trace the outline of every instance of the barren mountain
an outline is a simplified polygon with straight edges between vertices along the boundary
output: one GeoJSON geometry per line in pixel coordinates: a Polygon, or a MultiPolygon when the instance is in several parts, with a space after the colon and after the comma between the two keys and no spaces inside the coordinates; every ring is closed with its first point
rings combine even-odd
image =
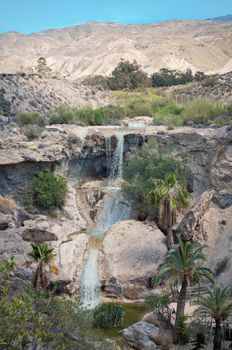
{"type": "Polygon", "coordinates": [[[223,23],[211,21],[172,21],[157,24],[126,25],[113,23],[89,23],[61,29],[53,29],[38,33],[27,35],[11,32],[0,35],[0,72],[5,73],[25,72],[33,74],[39,56],[45,57],[54,75],[61,75],[71,79],[77,79],[92,75],[100,74],[109,75],[122,58],[130,60],[136,59],[149,74],[164,67],[172,69],[185,70],[190,67],[194,72],[200,70],[209,73],[225,73],[232,70],[232,23],[223,23]]]}

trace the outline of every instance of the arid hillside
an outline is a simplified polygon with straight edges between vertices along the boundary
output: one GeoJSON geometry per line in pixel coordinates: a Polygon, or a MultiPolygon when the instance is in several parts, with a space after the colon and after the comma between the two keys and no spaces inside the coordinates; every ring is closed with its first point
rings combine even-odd
{"type": "Polygon", "coordinates": [[[109,75],[122,58],[130,60],[136,59],[146,72],[151,73],[165,67],[171,69],[185,70],[190,67],[193,72],[199,70],[208,73],[225,73],[232,70],[232,23],[225,23],[210,21],[172,21],[157,24],[127,25],[112,23],[89,23],[61,29],[53,29],[38,33],[27,35],[11,32],[0,35],[0,73],[11,73],[22,72],[33,73],[39,56],[45,57],[54,75],[60,75],[74,80],[91,75],[102,74],[109,75]]]}

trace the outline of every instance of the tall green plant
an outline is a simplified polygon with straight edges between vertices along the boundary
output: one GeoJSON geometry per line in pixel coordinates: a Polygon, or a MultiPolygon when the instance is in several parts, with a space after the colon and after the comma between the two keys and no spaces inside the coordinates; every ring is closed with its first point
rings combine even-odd
{"type": "Polygon", "coordinates": [[[188,207],[189,195],[185,186],[182,181],[178,180],[174,173],[167,173],[164,179],[157,179],[153,180],[153,188],[148,194],[150,198],[152,204],[159,208],[159,224],[167,234],[167,247],[169,248],[174,243],[173,239],[172,226],[176,224],[177,212],[182,209],[188,207]]]}
{"type": "Polygon", "coordinates": [[[196,303],[200,305],[196,312],[194,313],[203,317],[209,317],[215,319],[215,327],[214,346],[214,350],[221,350],[222,334],[222,322],[227,320],[232,314],[232,301],[230,300],[231,294],[231,290],[229,287],[223,288],[219,286],[215,285],[213,287],[209,288],[206,296],[199,298],[198,302],[196,303]]]}
{"type": "Polygon", "coordinates": [[[177,301],[176,318],[175,329],[176,328],[178,321],[179,316],[184,314],[187,295],[187,287],[194,283],[199,283],[204,278],[206,278],[213,282],[213,275],[211,271],[206,267],[202,266],[202,262],[206,261],[206,257],[203,252],[204,246],[197,242],[185,242],[178,238],[179,247],[173,247],[167,254],[164,263],[160,267],[159,271],[155,278],[155,283],[159,283],[164,280],[171,280],[171,283],[176,284],[180,284],[181,286],[177,301]]]}
{"type": "Polygon", "coordinates": [[[48,247],[46,243],[38,245],[31,243],[31,246],[32,250],[28,254],[37,265],[35,274],[33,280],[33,287],[37,288],[41,288],[42,290],[46,290],[48,285],[48,282],[45,270],[45,266],[52,260],[55,255],[54,253],[54,249],[48,247]]]}
{"type": "Polygon", "coordinates": [[[182,154],[173,146],[167,146],[159,149],[154,143],[147,143],[142,148],[135,152],[131,158],[123,167],[123,177],[125,180],[123,187],[124,196],[132,203],[134,214],[137,218],[144,219],[149,218],[155,220],[158,218],[159,214],[157,209],[151,202],[147,193],[153,190],[154,186],[154,179],[159,179],[164,180],[167,172],[175,173],[177,179],[180,180],[186,181],[186,160],[182,154]]]}
{"type": "Polygon", "coordinates": [[[103,328],[107,328],[118,327],[122,325],[122,323],[124,315],[124,311],[122,305],[115,303],[109,303],[105,304],[102,304],[98,306],[94,309],[93,316],[93,325],[94,327],[103,328]]]}
{"type": "Polygon", "coordinates": [[[63,204],[67,191],[67,181],[63,177],[54,175],[52,172],[41,172],[36,175],[33,183],[34,199],[36,204],[46,209],[54,209],[59,206],[63,204]]]}

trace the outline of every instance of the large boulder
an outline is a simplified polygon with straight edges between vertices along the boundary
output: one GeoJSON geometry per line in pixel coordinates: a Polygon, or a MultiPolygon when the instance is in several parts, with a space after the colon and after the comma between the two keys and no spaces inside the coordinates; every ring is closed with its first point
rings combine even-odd
{"type": "Polygon", "coordinates": [[[123,330],[123,335],[128,345],[134,349],[139,350],[156,350],[160,348],[155,344],[154,340],[155,336],[159,334],[159,328],[149,323],[142,321],[140,321],[127,328],[123,330]]]}
{"type": "Polygon", "coordinates": [[[56,282],[62,286],[68,286],[66,289],[72,294],[77,290],[82,275],[88,252],[89,240],[90,236],[84,234],[78,234],[72,237],[68,237],[59,243],[58,246],[55,241],[51,245],[54,249],[56,255],[54,258],[52,263],[58,268],[58,273],[57,275],[50,273],[49,279],[56,282]]]}
{"type": "Polygon", "coordinates": [[[159,265],[163,262],[166,251],[166,247],[164,241],[164,237],[160,230],[154,225],[133,220],[129,220],[115,223],[107,232],[104,239],[98,256],[100,277],[102,281],[104,291],[107,295],[122,296],[133,299],[138,298],[141,292],[150,286],[151,279],[157,270],[159,265]]]}

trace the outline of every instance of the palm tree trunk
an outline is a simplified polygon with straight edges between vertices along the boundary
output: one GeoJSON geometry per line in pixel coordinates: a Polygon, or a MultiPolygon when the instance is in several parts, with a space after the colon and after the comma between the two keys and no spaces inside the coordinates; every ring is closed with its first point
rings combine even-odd
{"type": "Polygon", "coordinates": [[[35,288],[39,288],[46,291],[48,283],[46,274],[43,268],[43,264],[39,263],[37,267],[33,281],[33,287],[35,288]]]}
{"type": "Polygon", "coordinates": [[[216,324],[215,325],[215,331],[214,342],[214,346],[213,350],[221,350],[221,342],[222,338],[221,333],[221,320],[219,319],[215,319],[216,324]]]}
{"type": "Polygon", "coordinates": [[[179,294],[177,304],[176,317],[177,319],[179,315],[184,313],[186,300],[187,294],[187,280],[185,277],[182,283],[181,288],[181,289],[179,294]]]}
{"type": "Polygon", "coordinates": [[[177,302],[176,317],[175,325],[174,340],[176,342],[179,340],[178,331],[177,332],[178,319],[183,313],[184,315],[186,299],[187,295],[187,284],[188,286],[187,280],[185,277],[182,283],[180,292],[178,298],[177,302]]]}
{"type": "Polygon", "coordinates": [[[167,250],[171,249],[174,244],[173,233],[171,226],[170,228],[169,226],[166,240],[167,249],[169,249],[167,250]]]}

